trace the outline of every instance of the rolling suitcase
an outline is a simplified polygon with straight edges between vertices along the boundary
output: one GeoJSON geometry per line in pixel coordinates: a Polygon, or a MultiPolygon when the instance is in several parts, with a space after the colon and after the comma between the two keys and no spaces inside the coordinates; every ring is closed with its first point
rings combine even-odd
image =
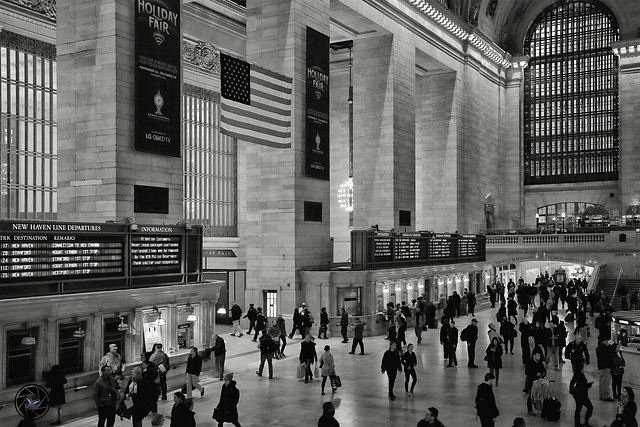
{"type": "Polygon", "coordinates": [[[559,421],[561,414],[561,402],[557,399],[551,395],[555,381],[550,381],[549,396],[544,400],[541,413],[541,418],[547,421],[559,421]]]}

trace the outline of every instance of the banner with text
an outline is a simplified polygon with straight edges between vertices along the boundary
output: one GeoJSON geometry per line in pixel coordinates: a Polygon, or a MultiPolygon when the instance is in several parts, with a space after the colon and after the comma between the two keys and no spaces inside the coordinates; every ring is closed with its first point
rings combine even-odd
{"type": "Polygon", "coordinates": [[[329,180],[329,94],[329,37],[307,26],[306,63],[306,128],[305,147],[306,151],[305,166],[306,176],[324,180],[329,180]]]}
{"type": "Polygon", "coordinates": [[[181,150],[181,79],[180,75],[181,59],[180,0],[135,0],[135,146],[136,150],[161,154],[180,158],[181,150]]]}

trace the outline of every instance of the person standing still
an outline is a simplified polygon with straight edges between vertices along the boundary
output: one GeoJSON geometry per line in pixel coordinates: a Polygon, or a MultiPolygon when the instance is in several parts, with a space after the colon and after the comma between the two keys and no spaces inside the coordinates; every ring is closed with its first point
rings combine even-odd
{"type": "Polygon", "coordinates": [[[321,309],[320,316],[320,326],[319,330],[318,337],[322,339],[328,339],[327,335],[327,331],[329,322],[329,318],[326,307],[322,307],[321,309]]]}
{"type": "Polygon", "coordinates": [[[212,338],[213,342],[212,345],[212,349],[214,354],[214,358],[216,370],[220,381],[223,381],[224,374],[224,370],[226,355],[226,346],[225,342],[223,338],[217,334],[214,334],[212,338]]]}
{"type": "Polygon", "coordinates": [[[615,400],[610,396],[610,392],[612,383],[612,378],[610,374],[610,370],[613,365],[613,355],[607,339],[599,339],[599,343],[596,349],[597,366],[598,370],[599,386],[599,399],[603,401],[611,402],[615,400]]]}
{"type": "Polygon", "coordinates": [[[475,351],[476,345],[478,338],[478,326],[477,328],[478,320],[473,318],[470,325],[465,328],[467,331],[465,334],[466,338],[468,357],[468,367],[473,368],[479,368],[475,363],[475,351]]]}
{"type": "Polygon", "coordinates": [[[233,300],[231,310],[231,318],[233,325],[233,331],[230,336],[242,337],[243,333],[240,325],[240,321],[243,311],[241,307],[233,300]]]}
{"type": "Polygon", "coordinates": [[[106,365],[101,367],[101,375],[94,383],[92,396],[98,412],[98,422],[97,427],[105,427],[105,422],[107,427],[113,427],[115,423],[116,413],[116,407],[118,400],[118,392],[117,394],[118,384],[116,378],[112,376],[111,366],[106,365]]]}
{"type": "Polygon", "coordinates": [[[347,343],[349,340],[348,341],[347,330],[348,325],[349,327],[348,314],[344,308],[341,308],[341,319],[339,325],[341,329],[341,333],[342,337],[343,338],[342,343],[347,343]]]}
{"type": "Polygon", "coordinates": [[[382,374],[387,374],[388,380],[388,396],[390,400],[395,400],[396,397],[393,390],[395,382],[397,376],[397,372],[402,371],[402,366],[401,359],[396,347],[396,342],[392,341],[389,344],[389,349],[384,353],[381,365],[381,370],[382,374]]]}
{"type": "Polygon", "coordinates": [[[594,382],[588,382],[584,374],[584,368],[581,368],[575,372],[571,380],[569,391],[574,398],[576,407],[574,415],[575,426],[578,427],[585,425],[589,425],[589,420],[593,412],[593,406],[588,396],[588,391],[594,382]],[[581,424],[581,412],[583,405],[587,410],[585,416],[585,422],[581,424]]]}
{"type": "Polygon", "coordinates": [[[364,346],[363,341],[364,325],[366,325],[366,322],[363,322],[358,318],[355,319],[355,324],[351,326],[354,334],[351,352],[348,354],[355,354],[356,346],[359,345],[360,347],[360,355],[364,355],[364,346]]]}
{"type": "Polygon", "coordinates": [[[202,366],[202,360],[198,354],[198,347],[191,347],[190,354],[187,360],[186,371],[185,375],[186,385],[187,398],[192,398],[192,388],[194,387],[200,391],[201,397],[204,396],[204,387],[199,384],[199,376],[201,372],[202,366]]]}
{"type": "Polygon", "coordinates": [[[277,351],[278,357],[285,357],[284,350],[287,344],[286,336],[287,338],[285,320],[282,314],[278,313],[276,321],[279,329],[280,334],[278,343],[276,343],[278,348],[277,351]],[[281,347],[280,345],[281,342],[281,347]]]}
{"type": "Polygon", "coordinates": [[[450,322],[450,327],[448,335],[449,355],[449,362],[447,367],[452,367],[458,365],[456,354],[457,347],[458,341],[458,330],[455,326],[455,323],[452,319],[450,322]]]}
{"type": "Polygon", "coordinates": [[[50,405],[57,407],[57,420],[50,425],[62,425],[61,416],[61,406],[66,403],[65,396],[64,385],[67,381],[61,366],[56,364],[52,366],[46,377],[46,385],[51,389],[50,396],[50,405]]]}
{"type": "Polygon", "coordinates": [[[167,400],[167,374],[170,369],[170,361],[169,357],[163,350],[163,346],[160,342],[155,345],[155,351],[151,356],[149,360],[152,363],[157,367],[159,376],[159,385],[161,397],[162,400],[167,400]]]}
{"type": "Polygon", "coordinates": [[[419,421],[416,427],[445,427],[443,423],[437,419],[439,415],[438,409],[434,407],[429,407],[423,419],[419,421]]]}
{"type": "Polygon", "coordinates": [[[479,385],[477,389],[477,393],[475,399],[475,405],[477,413],[477,418],[479,418],[482,427],[495,427],[495,420],[499,415],[499,411],[496,405],[495,397],[493,391],[493,385],[495,378],[493,374],[487,373],[484,378],[484,382],[479,385]]]}

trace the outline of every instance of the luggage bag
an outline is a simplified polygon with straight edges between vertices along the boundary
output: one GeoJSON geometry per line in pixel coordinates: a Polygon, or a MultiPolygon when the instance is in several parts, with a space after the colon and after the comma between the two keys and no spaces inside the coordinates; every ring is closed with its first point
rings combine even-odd
{"type": "Polygon", "coordinates": [[[541,418],[547,421],[559,421],[561,414],[561,402],[557,399],[551,395],[555,381],[550,381],[549,396],[544,400],[541,414],[541,418]]]}

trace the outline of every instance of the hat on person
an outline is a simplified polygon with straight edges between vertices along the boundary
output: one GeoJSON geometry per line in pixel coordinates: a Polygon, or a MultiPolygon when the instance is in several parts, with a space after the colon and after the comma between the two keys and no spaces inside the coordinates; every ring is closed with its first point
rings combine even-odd
{"type": "Polygon", "coordinates": [[[523,418],[519,417],[518,417],[514,419],[513,423],[513,427],[522,427],[526,426],[525,420],[523,418]]]}
{"type": "Polygon", "coordinates": [[[228,380],[231,381],[233,380],[233,373],[231,373],[233,372],[229,373],[224,376],[224,380],[228,380]]]}
{"type": "Polygon", "coordinates": [[[471,323],[478,323],[478,320],[475,318],[474,317],[471,321],[473,322],[471,323]]]}
{"type": "Polygon", "coordinates": [[[112,343],[113,344],[109,344],[109,348],[110,350],[113,349],[117,350],[118,348],[116,344],[112,343]]]}
{"type": "Polygon", "coordinates": [[[306,306],[306,302],[305,304],[304,302],[300,305],[305,306],[306,306]]]}

